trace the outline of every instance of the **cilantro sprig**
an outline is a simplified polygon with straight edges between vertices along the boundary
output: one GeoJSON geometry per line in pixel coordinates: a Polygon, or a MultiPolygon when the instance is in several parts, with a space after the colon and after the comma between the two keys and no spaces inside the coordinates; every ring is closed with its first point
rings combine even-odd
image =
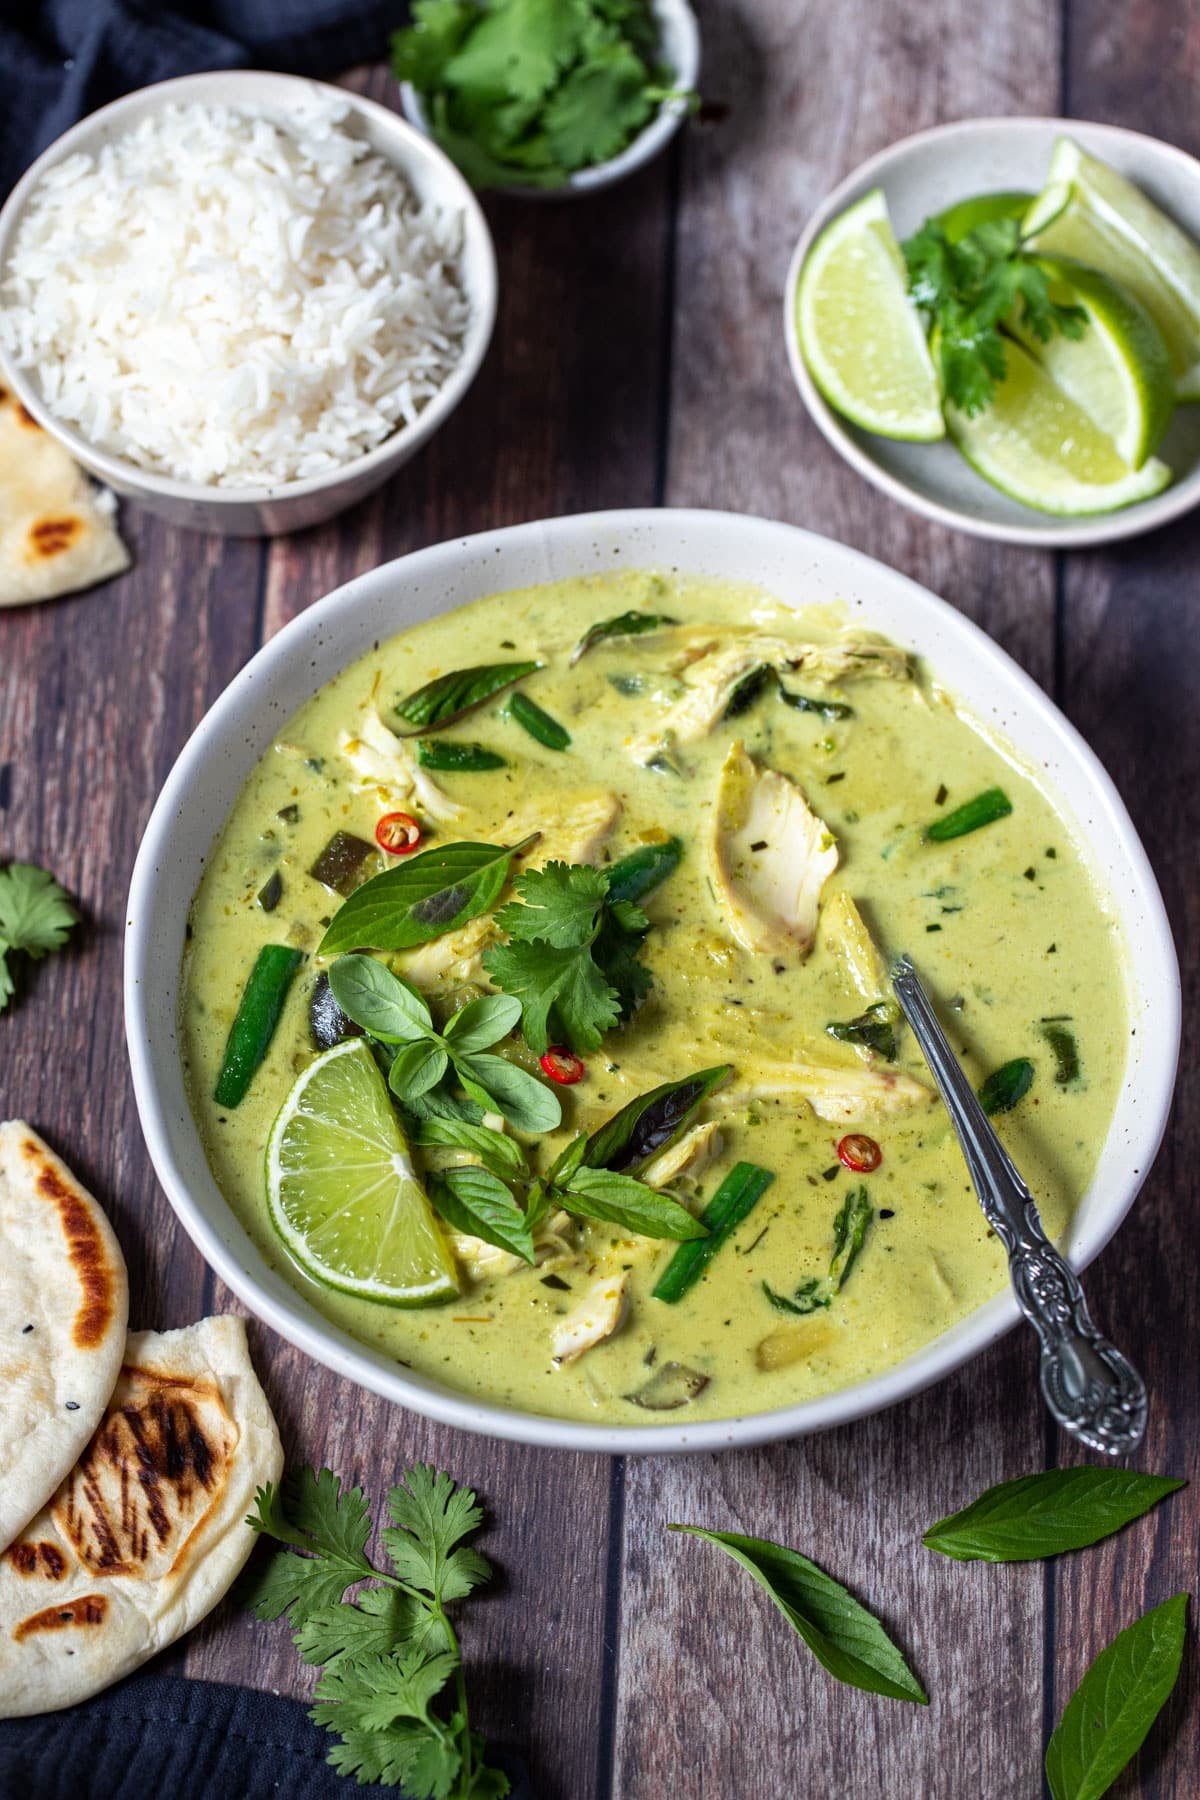
{"type": "Polygon", "coordinates": [[[935,220],[929,220],[902,244],[912,301],[932,319],[945,399],[970,418],[988,407],[1007,372],[1006,342],[1001,325],[1016,311],[1019,321],[1044,343],[1057,333],[1077,340],[1083,333],[1088,317],[1081,307],[1052,299],[1050,278],[1042,265],[1027,252],[1017,219],[987,221],[953,242],[935,220]]]}
{"type": "Polygon", "coordinates": [[[447,1609],[490,1579],[490,1565],[467,1541],[483,1522],[475,1494],[425,1464],[408,1469],[386,1499],[391,1524],[380,1535],[393,1572],[376,1567],[365,1553],[372,1523],[361,1488],[348,1488],[328,1469],[301,1468],[258,1492],[250,1527],[279,1546],[268,1560],[253,1569],[241,1589],[244,1604],[263,1621],[288,1616],[302,1661],[322,1668],[310,1717],[339,1737],[327,1758],[335,1769],[364,1783],[398,1784],[412,1800],[501,1800],[511,1789],[504,1772],[486,1765],[484,1741],[470,1728],[466,1687],[458,1638],[447,1609]],[[355,1600],[345,1600],[346,1590],[365,1581],[355,1600]]]}
{"type": "Polygon", "coordinates": [[[660,104],[677,96],[659,54],[659,32],[649,0],[415,0],[412,24],[391,38],[392,66],[398,80],[410,82],[424,100],[435,137],[475,187],[524,186],[561,187],[575,171],[615,157],[649,122],[660,104]]]}
{"type": "Polygon", "coordinates": [[[77,915],[64,890],[47,871],[33,864],[13,863],[0,872],[0,1012],[6,1008],[16,988],[8,960],[10,953],[22,953],[35,960],[63,947],[71,929],[77,922],[77,915]]]}
{"type": "Polygon", "coordinates": [[[495,919],[510,941],[484,952],[484,966],[497,987],[520,1000],[522,1029],[527,1043],[540,1056],[555,1041],[578,1051],[596,1049],[604,1033],[631,1014],[652,984],[637,955],[650,927],[648,917],[633,901],[612,901],[606,874],[589,866],[550,862],[543,869],[524,872],[514,884],[519,899],[502,906],[495,919]]]}

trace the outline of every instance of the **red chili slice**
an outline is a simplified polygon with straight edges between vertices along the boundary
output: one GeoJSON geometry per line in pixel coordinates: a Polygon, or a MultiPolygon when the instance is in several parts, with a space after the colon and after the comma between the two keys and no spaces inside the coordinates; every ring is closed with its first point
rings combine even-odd
{"type": "Polygon", "coordinates": [[[561,1085],[573,1085],[581,1079],[585,1072],[585,1064],[581,1058],[565,1047],[561,1046],[552,1046],[540,1057],[540,1065],[545,1074],[554,1082],[561,1085]]]}
{"type": "Polygon", "coordinates": [[[882,1151],[877,1142],[865,1134],[849,1134],[837,1143],[837,1156],[844,1166],[856,1173],[870,1173],[878,1169],[882,1161],[882,1151]]]}
{"type": "Polygon", "coordinates": [[[395,811],[382,816],[375,827],[376,841],[383,850],[392,855],[406,855],[416,849],[422,838],[422,831],[419,824],[413,817],[402,811],[395,811]]]}

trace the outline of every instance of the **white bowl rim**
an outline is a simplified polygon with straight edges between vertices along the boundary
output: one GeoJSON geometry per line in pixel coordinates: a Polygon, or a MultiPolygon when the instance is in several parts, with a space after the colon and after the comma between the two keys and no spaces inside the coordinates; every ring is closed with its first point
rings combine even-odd
{"type": "MultiPolygon", "coordinates": [[[[687,112],[687,100],[673,99],[662,102],[653,118],[616,156],[572,173],[566,181],[553,188],[534,188],[515,184],[495,190],[511,198],[551,201],[591,193],[616,183],[654,159],[676,133],[687,112]]],[[[653,0],[656,9],[677,36],[679,67],[673,71],[683,89],[695,89],[700,73],[700,38],[698,20],[688,0],[653,0]]],[[[410,82],[399,83],[405,117],[434,141],[421,95],[410,82]]]]}
{"type": "Polygon", "coordinates": [[[1157,495],[1110,514],[1069,522],[1045,514],[1046,523],[1012,524],[987,520],[970,511],[930,498],[879,464],[858,442],[815,385],[801,353],[794,325],[796,287],[803,264],[819,232],[863,190],[883,184],[887,171],[902,154],[937,139],[946,142],[1000,128],[1028,136],[1053,130],[1063,136],[1082,131],[1110,141],[1150,146],[1153,154],[1177,165],[1200,189],[1200,161],[1178,147],[1145,133],[1096,121],[1041,115],[970,118],[937,125],[898,139],[858,165],[830,192],[810,218],[792,254],[784,286],[783,305],[784,338],[792,375],[811,418],[832,448],[868,482],[904,506],[937,523],[983,539],[1051,550],[1090,546],[1125,540],[1166,525],[1200,505],[1200,466],[1157,495]]]}
{"type": "MultiPolygon", "coordinates": [[[[1129,1187],[1107,1213],[1072,1235],[1066,1253],[1077,1271],[1092,1261],[1126,1217],[1153,1164],[1170,1112],[1179,1051],[1181,999],[1179,967],[1165,906],[1148,858],[1114,783],[1087,742],[1024,670],[972,621],[918,582],[850,547],[785,522],[714,510],[637,508],[573,515],[500,528],[430,545],[354,578],[305,610],[258,650],[203,716],[179,754],[152,811],[136,858],[128,897],[124,981],[126,1031],[136,1105],[152,1163],[176,1215],[204,1258],[249,1310],[313,1359],[369,1390],[440,1423],[489,1437],[539,1446],[622,1455],[713,1451],[807,1436],[878,1412],[942,1380],[1011,1329],[1021,1316],[1010,1288],[999,1293],[945,1334],[875,1377],[784,1408],[687,1425],[600,1426],[512,1409],[411,1379],[400,1366],[315,1314],[300,1293],[277,1301],[239,1262],[190,1192],[188,1177],[175,1158],[150,1040],[144,995],[154,973],[150,926],[158,865],[166,860],[195,773],[236,725],[258,681],[278,664],[303,661],[325,628],[401,570],[431,573],[468,555],[489,557],[524,538],[572,540],[587,533],[671,528],[781,534],[796,551],[833,545],[839,556],[868,573],[880,571],[938,624],[1021,698],[1086,775],[1108,828],[1127,860],[1127,877],[1149,926],[1138,946],[1147,991],[1154,995],[1156,1029],[1141,1082],[1147,1097],[1128,1124],[1129,1187]]],[[[238,1233],[250,1245],[249,1237],[228,1208],[238,1233]]],[[[197,1156],[206,1160],[193,1120],[197,1156]]]]}
{"type": "MultiPolygon", "coordinates": [[[[463,213],[464,258],[469,241],[480,263],[479,291],[468,294],[471,312],[460,358],[446,381],[410,424],[400,426],[378,445],[330,472],[272,486],[231,487],[183,481],[145,468],[96,445],[48,407],[28,372],[8,357],[0,357],[0,368],[19,401],[37,422],[100,478],[125,491],[208,505],[265,506],[325,493],[348,479],[381,467],[402,451],[406,460],[429,439],[462,399],[478,373],[488,350],[497,313],[498,275],[494,243],[482,208],[465,178],[435,142],[400,113],[354,91],[305,76],[254,69],[215,69],[174,77],[133,90],[90,113],[54,140],[27,170],[0,207],[0,284],[23,210],[42,176],[68,155],[88,149],[95,132],[128,111],[141,111],[149,94],[167,104],[206,87],[246,87],[246,101],[227,98],[221,103],[246,106],[265,82],[276,89],[322,93],[375,120],[404,143],[408,156],[426,159],[447,184],[451,197],[445,202],[463,213]]],[[[396,162],[404,175],[408,165],[396,162]]]]}

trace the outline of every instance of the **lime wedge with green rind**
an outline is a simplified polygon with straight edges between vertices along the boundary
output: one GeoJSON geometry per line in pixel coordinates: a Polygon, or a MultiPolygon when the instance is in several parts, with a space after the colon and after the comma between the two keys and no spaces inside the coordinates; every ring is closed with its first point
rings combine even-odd
{"type": "Polygon", "coordinates": [[[1165,341],[1175,374],[1178,399],[1200,399],[1200,247],[1132,183],[1068,138],[1060,138],[1054,148],[1047,185],[1022,224],[1036,251],[1073,258],[1094,268],[1123,285],[1151,314],[1165,341]],[[1069,191],[1069,204],[1063,205],[1063,188],[1069,191]]]}
{"type": "Polygon", "coordinates": [[[1005,326],[1026,347],[1056,384],[1112,440],[1119,457],[1132,469],[1139,469],[1158,446],[1172,417],[1175,401],[1174,374],[1163,337],[1148,312],[1129,292],[1096,271],[1065,259],[1038,258],[1051,281],[1050,297],[1058,303],[1078,305],[1087,314],[1087,326],[1077,339],[1058,333],[1043,343],[1016,317],[1005,326]]]}
{"type": "Polygon", "coordinates": [[[1004,220],[1024,218],[1036,196],[1024,190],[1001,190],[970,196],[955,203],[936,215],[932,222],[940,228],[950,243],[956,243],[980,226],[1004,220]]]}
{"type": "Polygon", "coordinates": [[[862,429],[891,438],[927,443],[945,436],[938,381],[919,314],[908,298],[906,267],[889,221],[884,194],[876,188],[833,221],[819,236],[804,262],[797,287],[796,326],[800,348],[813,380],[829,404],[862,429]]]}
{"type": "Polygon", "coordinates": [[[1006,345],[1007,373],[991,405],[971,419],[948,403],[945,416],[952,439],[969,463],[994,486],[1025,505],[1050,514],[1071,518],[1114,511],[1156,494],[1170,482],[1171,470],[1152,457],[1135,471],[1122,460],[1112,441],[1070,397],[1054,384],[1046,370],[1015,341],[1006,345]]]}
{"type": "Polygon", "coordinates": [[[295,1261],[320,1283],[370,1301],[401,1307],[429,1305],[456,1296],[460,1288],[451,1252],[415,1171],[386,1085],[367,1045],[360,1039],[346,1039],[321,1055],[298,1076],[271,1130],[266,1151],[267,1202],[272,1225],[295,1261]]]}

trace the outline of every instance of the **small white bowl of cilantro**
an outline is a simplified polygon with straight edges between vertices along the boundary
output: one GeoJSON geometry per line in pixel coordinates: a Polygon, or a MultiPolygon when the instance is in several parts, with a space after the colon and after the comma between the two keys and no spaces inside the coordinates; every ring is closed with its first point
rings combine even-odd
{"type": "Polygon", "coordinates": [[[555,0],[550,6],[525,0],[415,0],[412,24],[394,35],[390,49],[406,118],[445,150],[474,188],[553,198],[587,193],[621,180],[652,159],[666,146],[694,104],[700,54],[697,21],[687,0],[555,0]]]}
{"type": "Polygon", "coordinates": [[[784,296],[784,329],[792,372],[810,415],[833,448],[877,488],[928,518],[984,538],[1056,549],[1124,539],[1166,523],[1200,504],[1200,163],[1173,146],[1127,130],[1073,120],[1011,118],[965,121],[925,131],[891,146],[849,175],[815,213],[794,252],[784,296]]]}

